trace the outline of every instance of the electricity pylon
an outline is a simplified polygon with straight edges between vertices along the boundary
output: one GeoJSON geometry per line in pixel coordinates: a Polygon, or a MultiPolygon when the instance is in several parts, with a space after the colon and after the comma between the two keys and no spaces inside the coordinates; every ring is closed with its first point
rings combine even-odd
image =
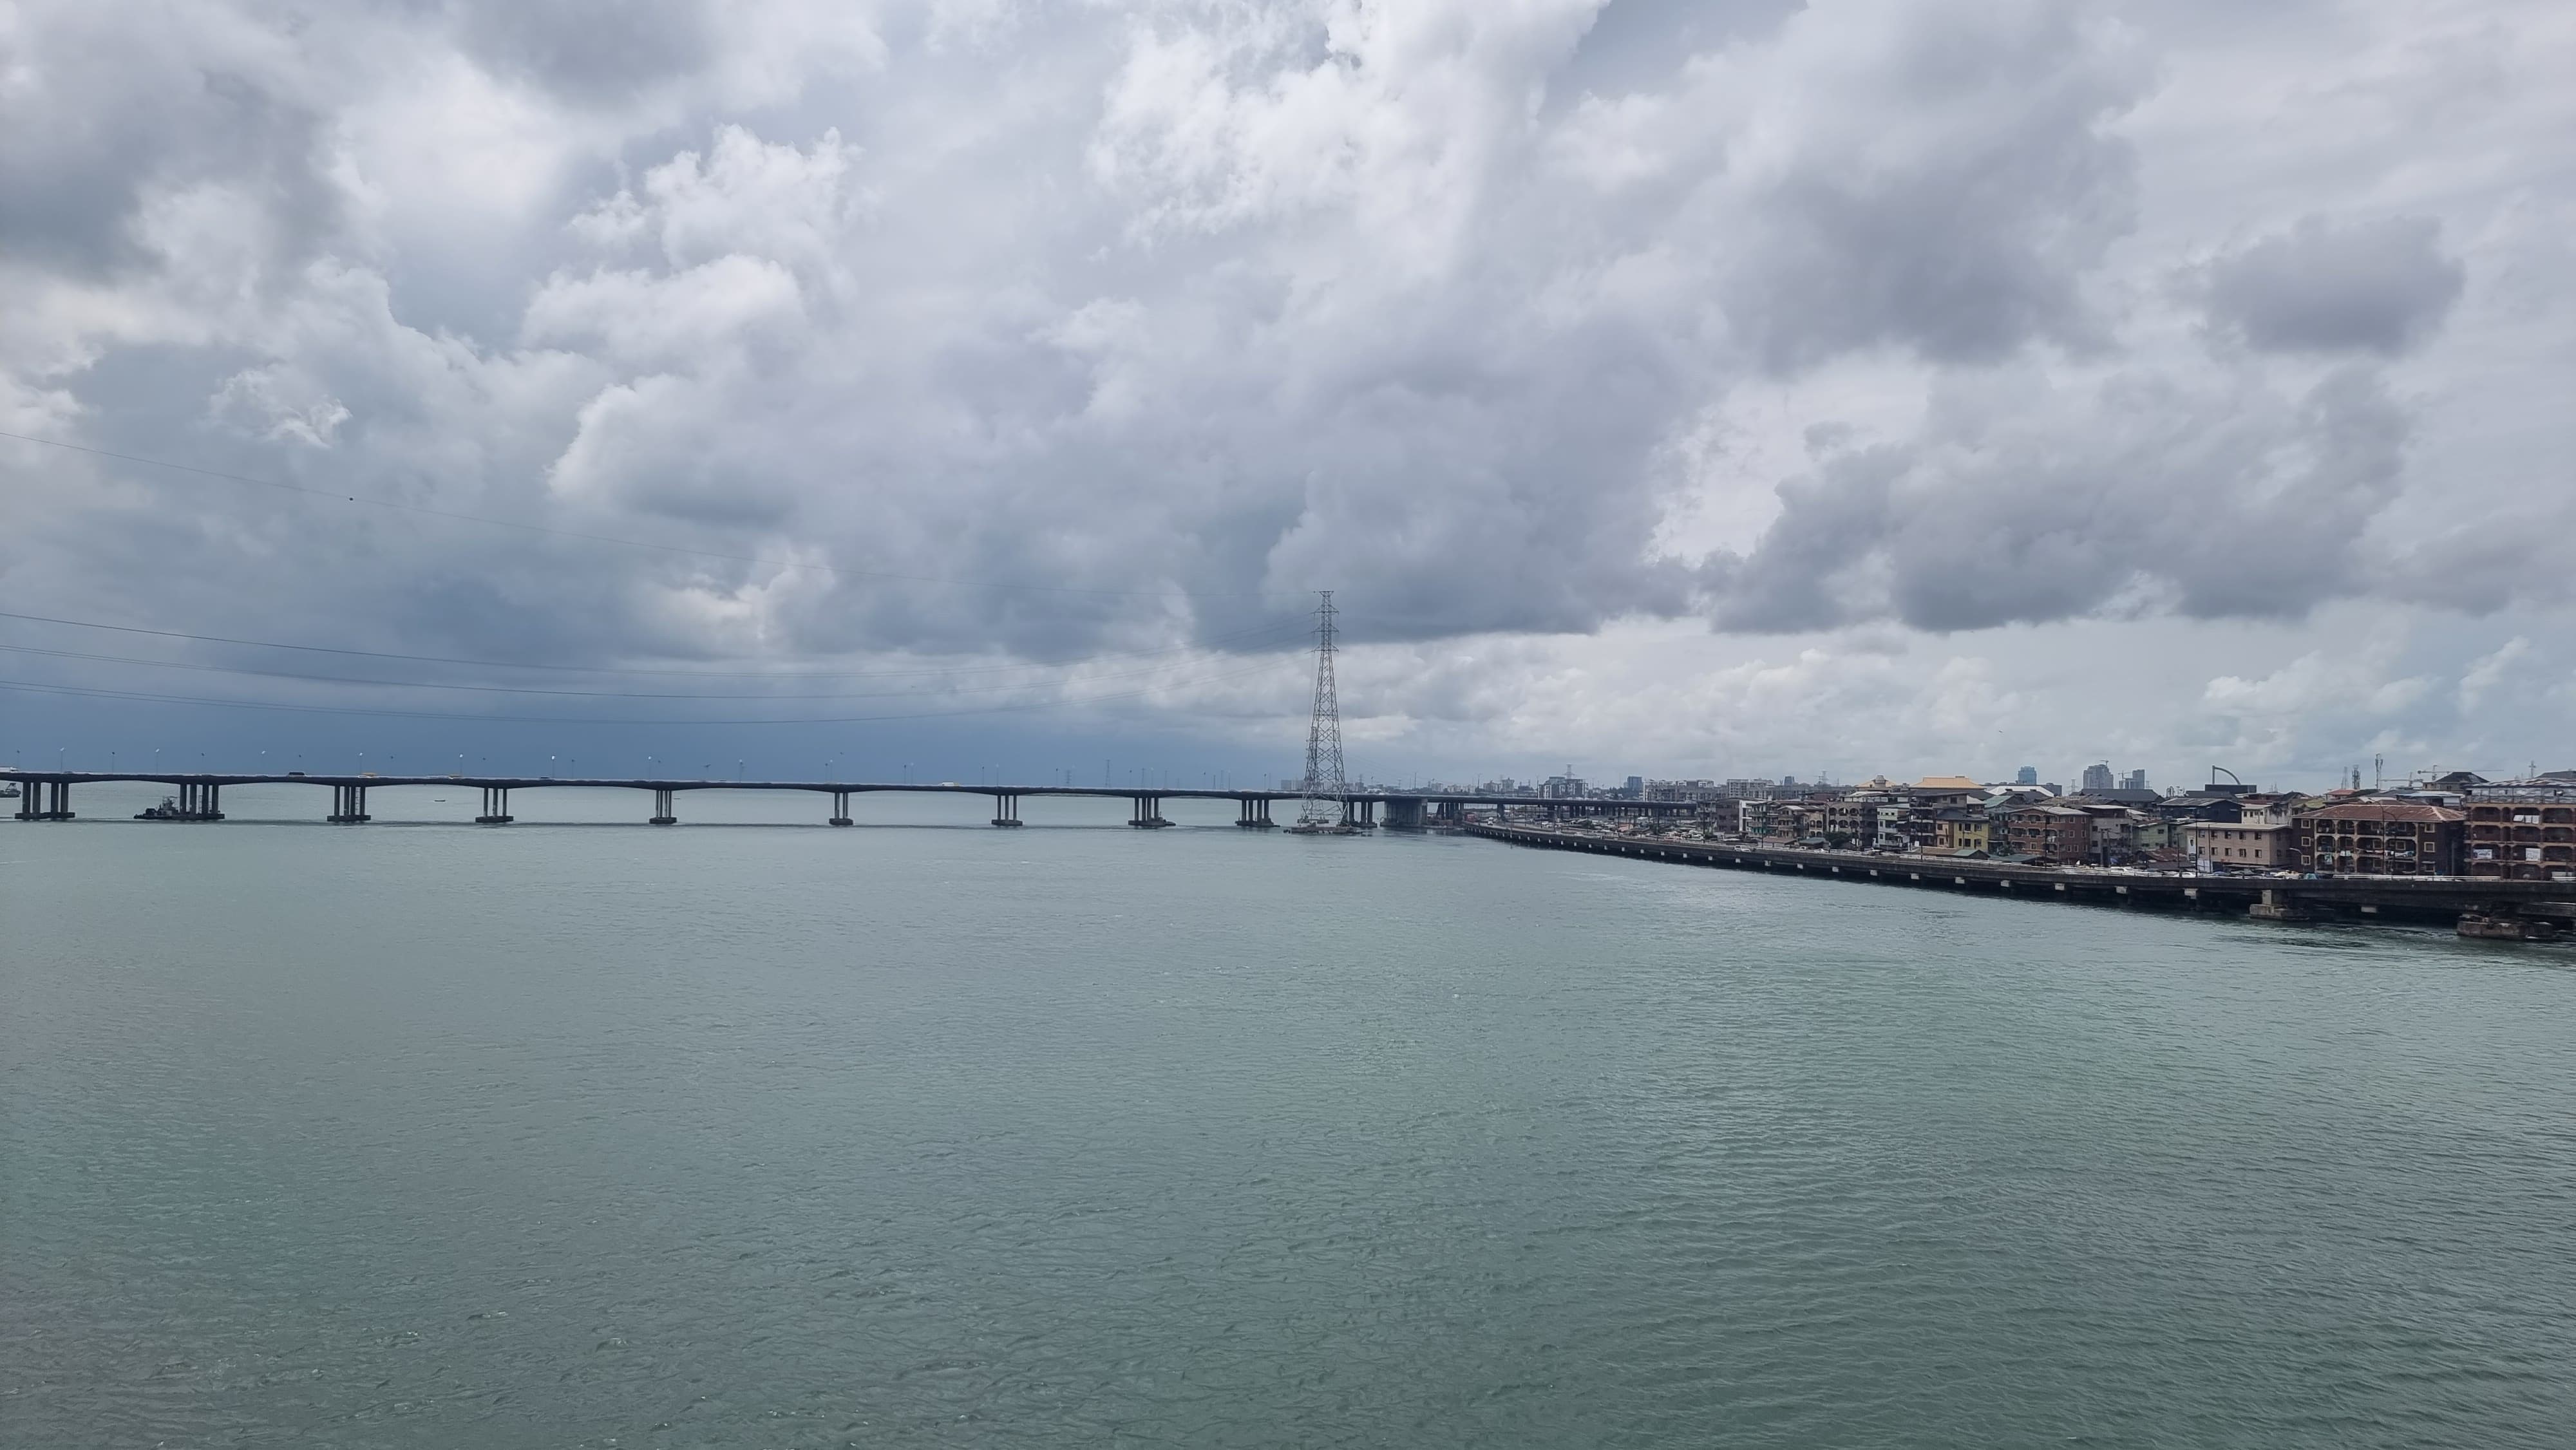
{"type": "Polygon", "coordinates": [[[1331,590],[1319,591],[1318,626],[1318,661],[1299,817],[1291,831],[1308,834],[1354,834],[1347,820],[1347,789],[1334,666],[1336,613],[1331,590]]]}

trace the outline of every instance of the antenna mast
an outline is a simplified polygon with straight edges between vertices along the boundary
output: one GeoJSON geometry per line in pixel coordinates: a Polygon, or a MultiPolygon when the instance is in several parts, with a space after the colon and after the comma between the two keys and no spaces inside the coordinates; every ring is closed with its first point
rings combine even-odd
{"type": "Polygon", "coordinates": [[[1318,624],[1318,662],[1307,747],[1300,814],[1295,830],[1308,833],[1348,831],[1345,771],[1334,664],[1336,611],[1331,590],[1319,591],[1318,624]]]}

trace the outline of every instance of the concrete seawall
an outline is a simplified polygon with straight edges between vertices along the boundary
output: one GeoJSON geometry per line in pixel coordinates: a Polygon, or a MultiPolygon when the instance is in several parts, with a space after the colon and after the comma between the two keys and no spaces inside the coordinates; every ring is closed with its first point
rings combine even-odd
{"type": "Polygon", "coordinates": [[[1477,824],[1467,826],[1468,833],[1510,844],[1716,868],[1799,875],[1872,884],[2103,905],[2236,914],[2281,921],[2328,919],[2430,922],[2457,926],[2462,935],[2511,940],[2554,940],[2576,929],[2576,884],[2453,877],[2271,877],[2065,868],[1998,862],[1609,835],[1533,826],[1477,824]]]}

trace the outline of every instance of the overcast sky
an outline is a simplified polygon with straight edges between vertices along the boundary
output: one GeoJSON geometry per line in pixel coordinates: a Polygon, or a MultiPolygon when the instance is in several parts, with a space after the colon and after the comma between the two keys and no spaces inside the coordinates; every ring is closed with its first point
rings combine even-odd
{"type": "Polygon", "coordinates": [[[817,3],[34,4],[0,22],[0,430],[0,533],[0,610],[166,635],[0,619],[0,679],[106,693],[0,692],[6,747],[25,761],[148,751],[663,752],[1042,773],[1112,753],[1263,779],[1297,769],[1310,668],[1295,652],[1314,588],[1341,590],[1351,754],[1368,774],[2009,774],[2064,779],[2097,758],[2177,784],[2221,763],[2253,779],[2320,785],[2349,764],[2514,772],[2576,757],[2576,8],[2562,3],[1499,0],[817,3]],[[180,634],[461,661],[266,649],[180,634]],[[797,718],[830,725],[573,723],[797,718]]]}

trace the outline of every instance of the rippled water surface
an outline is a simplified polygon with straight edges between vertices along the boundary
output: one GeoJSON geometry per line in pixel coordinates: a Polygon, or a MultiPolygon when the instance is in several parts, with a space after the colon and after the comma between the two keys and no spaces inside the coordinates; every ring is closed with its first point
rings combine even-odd
{"type": "MultiPolygon", "coordinates": [[[[319,811],[320,791],[228,791],[222,826],[124,822],[143,799],[84,787],[79,823],[0,823],[0,1441],[12,1446],[1856,1445],[2549,1446],[2576,1444],[2576,955],[2392,930],[2279,928],[1726,873],[1435,838],[1303,840],[1209,828],[1131,832],[1118,805],[1032,803],[1025,831],[982,829],[976,803],[862,801],[859,830],[720,825],[820,819],[814,800],[683,800],[680,829],[631,827],[643,800],[518,798],[515,826],[260,824],[319,811]]],[[[471,792],[377,792],[379,818],[471,815],[471,792]]]]}

